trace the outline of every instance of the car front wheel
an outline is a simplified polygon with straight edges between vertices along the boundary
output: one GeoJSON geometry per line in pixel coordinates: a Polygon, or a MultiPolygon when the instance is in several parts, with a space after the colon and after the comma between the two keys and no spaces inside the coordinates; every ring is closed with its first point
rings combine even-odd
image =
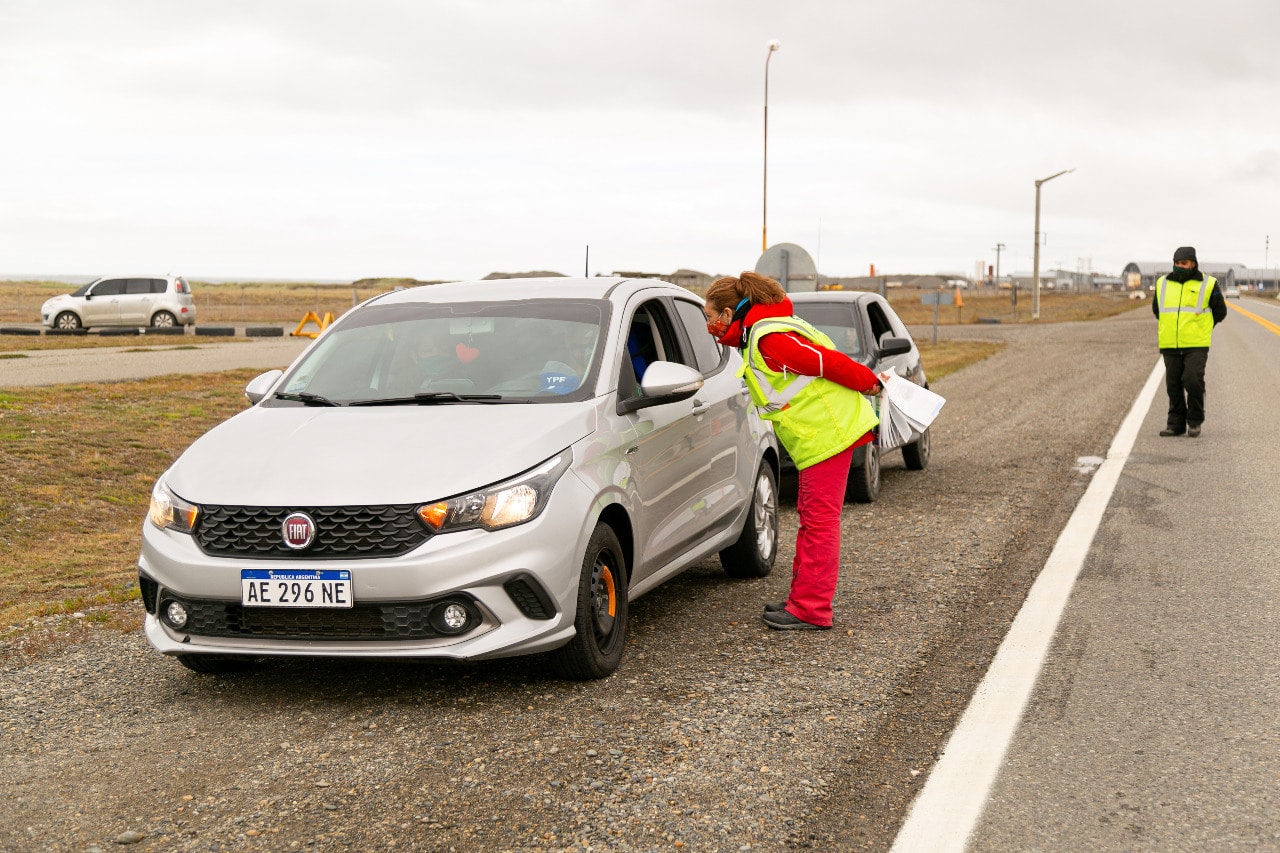
{"type": "Polygon", "coordinates": [[[74,313],[67,311],[57,315],[54,322],[54,328],[65,330],[75,330],[81,328],[81,323],[79,317],[74,313]]]}
{"type": "Polygon", "coordinates": [[[621,662],[628,621],[627,573],[621,545],[611,527],[602,523],[593,532],[583,560],[576,606],[575,635],[567,644],[550,653],[551,662],[561,676],[575,680],[601,679],[613,673],[621,662]]]}
{"type": "Polygon", "coordinates": [[[176,318],[172,313],[165,311],[160,311],[153,316],[151,322],[151,326],[155,328],[173,328],[176,324],[176,318]]]}
{"type": "Polygon", "coordinates": [[[726,575],[733,578],[758,578],[768,576],[772,569],[777,552],[778,532],[778,494],[776,477],[772,468],[767,461],[762,461],[756,477],[752,500],[741,535],[731,546],[719,552],[719,557],[726,575]]]}
{"type": "Polygon", "coordinates": [[[925,469],[929,463],[930,453],[930,430],[926,429],[916,441],[905,445],[902,449],[903,458],[906,468],[917,471],[925,469]]]}
{"type": "Polygon", "coordinates": [[[855,461],[850,470],[846,497],[856,502],[863,503],[875,502],[879,494],[881,481],[880,450],[874,441],[861,447],[861,454],[855,449],[855,461]],[[861,460],[856,459],[861,455],[861,460]]]}

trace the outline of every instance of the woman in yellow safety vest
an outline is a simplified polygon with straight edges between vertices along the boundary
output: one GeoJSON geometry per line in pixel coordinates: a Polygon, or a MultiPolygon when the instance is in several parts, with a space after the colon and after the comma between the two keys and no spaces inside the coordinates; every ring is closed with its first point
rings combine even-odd
{"type": "Polygon", "coordinates": [[[772,422],[776,435],[798,468],[797,510],[800,521],[788,600],[766,605],[763,620],[772,629],[829,629],[832,624],[832,603],[839,573],[841,522],[845,491],[854,448],[873,441],[878,420],[872,406],[862,394],[879,395],[882,386],[874,372],[835,349],[827,336],[794,314],[793,304],[777,281],[750,271],[738,277],[720,277],[706,290],[704,310],[708,331],[719,343],[743,350],[742,375],[761,416],[772,422]]]}

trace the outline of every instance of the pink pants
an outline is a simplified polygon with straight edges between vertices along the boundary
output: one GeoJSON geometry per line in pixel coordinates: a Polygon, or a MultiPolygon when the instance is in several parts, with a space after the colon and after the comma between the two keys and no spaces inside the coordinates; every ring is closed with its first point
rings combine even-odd
{"type": "Polygon", "coordinates": [[[836,590],[841,556],[841,521],[847,482],[854,448],[850,447],[838,454],[798,472],[797,509],[799,520],[791,587],[786,610],[797,618],[815,625],[830,626],[833,620],[832,601],[836,590]]]}

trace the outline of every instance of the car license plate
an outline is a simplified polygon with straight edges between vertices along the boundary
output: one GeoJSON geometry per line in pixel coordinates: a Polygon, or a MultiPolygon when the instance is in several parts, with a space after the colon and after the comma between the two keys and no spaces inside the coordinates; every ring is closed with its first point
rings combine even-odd
{"type": "Polygon", "coordinates": [[[242,606],[320,608],[349,608],[353,606],[350,572],[346,570],[241,570],[242,590],[242,606]]]}

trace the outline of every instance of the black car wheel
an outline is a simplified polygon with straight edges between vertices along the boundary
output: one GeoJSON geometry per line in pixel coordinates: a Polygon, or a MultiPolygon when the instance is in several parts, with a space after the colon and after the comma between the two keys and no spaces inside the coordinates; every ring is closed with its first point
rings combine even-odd
{"type": "Polygon", "coordinates": [[[735,578],[758,578],[768,576],[772,569],[777,552],[778,532],[778,493],[775,473],[767,461],[762,461],[756,477],[752,502],[740,537],[729,547],[719,552],[719,557],[726,575],[735,578]]]}
{"type": "Polygon", "coordinates": [[[65,311],[57,315],[54,322],[54,328],[65,330],[75,330],[81,328],[81,322],[78,316],[72,312],[65,311]]]}
{"type": "Polygon", "coordinates": [[[172,313],[165,311],[160,311],[153,316],[151,322],[151,326],[155,328],[173,328],[176,324],[176,318],[172,313]]]}
{"type": "Polygon", "coordinates": [[[846,498],[861,503],[874,502],[879,495],[881,478],[880,463],[880,448],[873,442],[855,450],[855,461],[850,470],[846,498]]]}
{"type": "Polygon", "coordinates": [[[930,453],[930,430],[926,429],[916,441],[905,445],[902,449],[903,458],[906,468],[917,471],[925,469],[929,463],[930,453]]]}
{"type": "Polygon", "coordinates": [[[562,677],[577,680],[600,679],[612,674],[620,664],[624,646],[628,619],[627,573],[621,545],[611,527],[601,523],[593,533],[584,557],[577,599],[574,638],[564,646],[550,653],[552,663],[562,677]]]}

